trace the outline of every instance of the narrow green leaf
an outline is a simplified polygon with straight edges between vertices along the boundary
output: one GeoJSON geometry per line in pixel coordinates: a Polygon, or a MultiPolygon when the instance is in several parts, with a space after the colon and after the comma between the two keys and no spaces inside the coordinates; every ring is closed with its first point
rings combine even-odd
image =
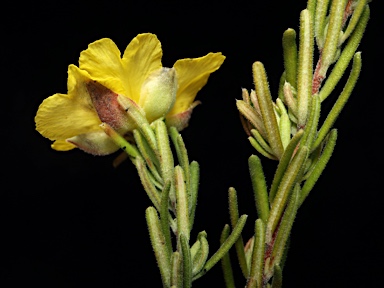
{"type": "Polygon", "coordinates": [[[331,4],[330,13],[330,17],[327,32],[321,57],[322,57],[321,66],[319,72],[320,75],[325,76],[328,69],[330,65],[334,62],[336,53],[338,47],[339,37],[342,27],[342,23],[344,15],[345,10],[348,0],[333,0],[331,4]]]}
{"type": "Polygon", "coordinates": [[[287,110],[282,100],[278,98],[276,100],[276,106],[278,107],[280,115],[287,114],[287,110]]]}
{"type": "Polygon", "coordinates": [[[201,244],[199,239],[197,239],[193,245],[192,245],[190,250],[191,256],[192,261],[194,261],[195,257],[199,257],[198,253],[200,253],[200,248],[201,244]]]}
{"type": "Polygon", "coordinates": [[[209,254],[209,245],[206,237],[207,235],[204,231],[203,233],[199,233],[198,238],[199,243],[200,241],[200,245],[198,253],[196,253],[195,257],[191,258],[193,259],[192,264],[193,262],[192,269],[192,276],[193,276],[200,272],[203,268],[205,264],[209,254]]]}
{"type": "Polygon", "coordinates": [[[249,121],[250,121],[254,128],[256,128],[263,137],[267,138],[267,133],[265,129],[261,115],[259,115],[256,109],[249,104],[241,100],[237,100],[236,103],[238,109],[243,116],[249,121]]]}
{"type": "Polygon", "coordinates": [[[181,152],[181,155],[177,157],[181,167],[183,168],[186,182],[188,188],[190,185],[190,175],[189,164],[190,166],[187,150],[185,144],[181,135],[179,134],[177,138],[177,142],[181,152]]]}
{"type": "Polygon", "coordinates": [[[302,143],[300,145],[304,146],[311,147],[317,132],[318,123],[320,115],[320,106],[321,108],[320,101],[318,95],[313,95],[311,99],[310,112],[308,121],[304,130],[304,133],[300,143],[302,143]]]}
{"type": "MultiPolygon", "coordinates": [[[[238,221],[239,217],[238,205],[237,196],[236,190],[232,187],[230,187],[228,192],[229,196],[229,210],[231,225],[233,229],[236,225],[238,221]]],[[[247,278],[249,274],[249,273],[245,257],[244,248],[244,243],[241,234],[235,244],[235,247],[237,255],[241,270],[245,278],[247,278]]]]}
{"type": "Polygon", "coordinates": [[[242,215],[234,228],[232,232],[226,240],[220,247],[216,252],[206,263],[203,269],[198,274],[193,277],[193,281],[199,278],[205,274],[218,262],[227,254],[229,250],[234,244],[237,240],[239,236],[240,236],[246,222],[247,217],[249,216],[246,215],[242,215]]]}
{"type": "Polygon", "coordinates": [[[157,210],[160,210],[161,197],[159,192],[154,185],[149,176],[149,172],[146,168],[144,161],[141,157],[136,157],[134,163],[138,172],[141,182],[148,196],[157,210]]]}
{"type": "MultiPolygon", "coordinates": [[[[276,122],[279,124],[280,119],[280,117],[282,113],[280,110],[280,108],[277,104],[276,106],[276,103],[272,102],[273,106],[274,114],[275,114],[276,122]]],[[[278,124],[278,128],[279,126],[278,124]]]]}
{"type": "Polygon", "coordinates": [[[157,153],[156,139],[155,135],[150,126],[145,116],[145,113],[140,106],[138,106],[135,102],[128,98],[122,95],[118,95],[117,99],[122,108],[126,111],[128,116],[143,134],[148,143],[155,153],[157,153]]]}
{"type": "Polygon", "coordinates": [[[156,138],[155,134],[150,125],[151,124],[144,124],[139,127],[140,131],[143,135],[150,146],[156,154],[157,156],[158,154],[158,150],[156,138]]]}
{"type": "Polygon", "coordinates": [[[137,128],[133,132],[135,142],[138,148],[148,167],[154,177],[159,183],[163,184],[163,181],[158,171],[159,169],[160,171],[160,165],[159,160],[158,160],[156,155],[147,142],[141,133],[137,128]]]}
{"type": "Polygon", "coordinates": [[[328,162],[333,152],[334,148],[336,144],[337,136],[337,131],[336,129],[332,129],[329,134],[329,137],[321,155],[317,163],[312,172],[308,178],[305,182],[301,191],[301,196],[299,205],[301,205],[308,195],[316,183],[328,162]]]}
{"type": "Polygon", "coordinates": [[[184,287],[183,286],[182,264],[182,257],[180,257],[180,253],[178,251],[174,251],[171,258],[172,267],[171,274],[171,287],[180,288],[184,287]]]}
{"type": "Polygon", "coordinates": [[[325,37],[326,18],[329,5],[329,0],[318,0],[316,6],[316,10],[314,20],[314,32],[318,48],[320,51],[322,50],[324,45],[325,37]]]}
{"type": "Polygon", "coordinates": [[[290,141],[291,137],[291,122],[289,117],[287,113],[283,113],[280,119],[279,127],[281,139],[283,146],[284,150],[287,147],[290,141]]]}
{"type": "Polygon", "coordinates": [[[280,266],[279,264],[281,270],[283,270],[287,257],[290,246],[290,236],[289,236],[287,241],[286,242],[285,248],[283,254],[282,258],[280,262],[280,266]]]}
{"type": "MultiPolygon", "coordinates": [[[[174,235],[177,235],[177,219],[173,219],[171,214],[170,213],[168,214],[169,224],[171,229],[174,235]]],[[[170,208],[171,210],[171,207],[170,208]]]]}
{"type": "Polygon", "coordinates": [[[282,155],[284,150],[281,142],[280,135],[278,128],[278,124],[274,113],[273,104],[266,73],[265,69],[262,63],[257,61],[252,65],[253,71],[253,75],[257,97],[261,112],[263,121],[267,136],[268,143],[269,143],[276,156],[280,159],[282,155]]]}
{"type": "Polygon", "coordinates": [[[285,74],[286,75],[285,71],[284,71],[281,76],[279,82],[278,94],[278,98],[281,99],[284,103],[285,101],[283,89],[285,81],[286,83],[286,78],[285,74]]]}
{"type": "Polygon", "coordinates": [[[194,221],[197,202],[198,192],[199,181],[200,175],[200,171],[198,162],[194,161],[192,161],[190,165],[190,186],[188,190],[189,190],[190,198],[190,206],[189,204],[190,210],[189,218],[190,224],[190,229],[191,231],[194,223],[194,221]]]}
{"type": "Polygon", "coordinates": [[[294,220],[296,216],[297,211],[299,207],[300,193],[300,185],[296,184],[291,195],[290,199],[281,221],[279,227],[274,245],[272,252],[272,261],[271,266],[279,265],[280,266],[287,242],[289,238],[294,220]]]}
{"type": "Polygon", "coordinates": [[[254,240],[255,237],[253,235],[247,242],[245,246],[244,247],[245,254],[247,266],[248,267],[250,268],[251,264],[251,259],[253,254],[254,240]]]}
{"type": "Polygon", "coordinates": [[[255,221],[255,236],[253,252],[251,262],[250,274],[246,284],[246,288],[262,288],[261,283],[263,283],[264,260],[265,252],[265,228],[264,223],[260,218],[255,221]]]}
{"type": "Polygon", "coordinates": [[[291,191],[293,186],[295,185],[297,181],[303,166],[308,155],[308,148],[305,146],[299,148],[296,154],[288,166],[279,186],[275,197],[271,205],[270,215],[267,224],[266,235],[266,239],[267,243],[271,243],[272,235],[276,228],[280,220],[282,214],[286,206],[287,200],[291,191]]]}
{"type": "MultiPolygon", "coordinates": [[[[225,254],[221,260],[221,264],[226,288],[235,288],[235,284],[234,279],[233,272],[231,264],[229,252],[225,254]]],[[[227,239],[229,237],[230,231],[229,225],[226,224],[221,234],[220,241],[220,245],[224,245],[223,244],[227,239]]]]}
{"type": "Polygon", "coordinates": [[[173,180],[174,166],[174,161],[173,156],[170,145],[169,140],[167,128],[163,121],[157,121],[155,128],[156,137],[159,154],[159,159],[161,170],[161,175],[164,182],[171,181],[173,180]]]}
{"type": "Polygon", "coordinates": [[[251,103],[253,107],[256,111],[259,118],[262,119],[261,112],[258,102],[257,98],[257,94],[256,94],[255,90],[251,89],[250,97],[251,103]]]}
{"type": "Polygon", "coordinates": [[[319,95],[321,102],[325,100],[330,94],[334,89],[344,73],[348,66],[350,61],[354,55],[361,40],[369,19],[370,12],[368,4],[366,5],[364,10],[355,29],[354,30],[341,54],[326,81],[319,93],[319,95]]]}
{"type": "Polygon", "coordinates": [[[286,104],[294,115],[297,116],[297,101],[295,97],[294,98],[293,89],[294,89],[292,85],[290,83],[286,82],[284,84],[283,90],[285,102],[286,104]]]}
{"type": "Polygon", "coordinates": [[[308,0],[307,5],[307,10],[309,11],[309,15],[311,15],[311,18],[314,19],[314,17],[316,9],[317,3],[320,0],[308,0]]]}
{"type": "Polygon", "coordinates": [[[300,35],[299,50],[298,69],[297,92],[297,103],[298,107],[297,111],[298,125],[299,128],[303,128],[306,124],[308,113],[309,100],[312,94],[312,85],[313,63],[313,30],[310,12],[306,9],[301,12],[300,17],[300,35]]]}
{"type": "Polygon", "coordinates": [[[308,178],[312,172],[318,161],[321,155],[322,147],[323,149],[322,145],[320,145],[312,152],[311,152],[308,160],[311,160],[310,166],[306,169],[305,173],[301,179],[302,182],[308,179],[308,178]]]}
{"type": "Polygon", "coordinates": [[[180,236],[182,233],[186,238],[189,242],[190,232],[189,218],[188,207],[188,197],[184,180],[183,171],[180,166],[175,166],[175,180],[176,200],[177,202],[176,207],[178,235],[180,236]]]}
{"type": "Polygon", "coordinates": [[[354,88],[359,76],[361,69],[361,52],[357,52],[353,59],[353,63],[350,75],[344,88],[331,110],[319,131],[316,139],[312,147],[312,151],[323,141],[326,136],[344,107],[350,96],[354,88]]]}
{"type": "Polygon", "coordinates": [[[188,239],[182,232],[179,236],[181,245],[183,266],[183,288],[188,288],[192,287],[192,265],[190,252],[190,248],[188,243],[188,239]]]}
{"type": "Polygon", "coordinates": [[[282,288],[282,269],[278,266],[280,265],[275,265],[274,268],[274,273],[273,277],[272,284],[271,288],[282,288]]]}
{"type": "Polygon", "coordinates": [[[165,244],[168,249],[168,254],[171,255],[172,253],[172,246],[170,230],[169,215],[169,195],[171,188],[171,183],[169,180],[164,186],[164,188],[161,194],[161,198],[160,217],[161,225],[163,233],[165,240],[165,244]]]}
{"type": "Polygon", "coordinates": [[[286,81],[290,83],[292,86],[296,88],[297,82],[296,84],[297,78],[297,50],[296,37],[296,33],[294,29],[288,28],[283,34],[283,38],[282,38],[284,61],[285,75],[286,81]]]}
{"type": "Polygon", "coordinates": [[[242,98],[244,102],[250,105],[251,103],[249,93],[247,89],[243,88],[242,89],[242,98]]]}
{"type": "Polygon", "coordinates": [[[102,123],[100,126],[104,131],[119,148],[126,152],[130,157],[135,158],[140,155],[140,153],[135,146],[131,144],[127,141],[109,125],[106,123],[102,123]]]}
{"type": "Polygon", "coordinates": [[[252,135],[261,147],[269,154],[274,155],[274,153],[270,146],[268,144],[264,139],[260,133],[255,129],[252,129],[251,132],[252,135]]]}
{"type": "Polygon", "coordinates": [[[187,150],[184,142],[181,135],[177,130],[175,127],[172,127],[169,129],[171,138],[176,151],[179,164],[182,168],[183,168],[187,186],[188,188],[190,185],[190,181],[189,160],[187,150]]]}
{"type": "Polygon", "coordinates": [[[276,156],[273,155],[264,150],[264,148],[258,143],[256,139],[250,136],[248,139],[253,147],[261,154],[266,157],[272,160],[277,160],[276,156]]]}
{"type": "Polygon", "coordinates": [[[345,41],[351,34],[357,25],[362,14],[368,2],[368,0],[359,0],[355,8],[351,18],[345,31],[340,39],[339,44],[339,46],[343,44],[345,41]]]}
{"type": "Polygon", "coordinates": [[[281,159],[275,173],[270,190],[269,195],[269,202],[272,203],[275,197],[278,188],[286,170],[292,158],[292,156],[300,140],[303,135],[303,130],[299,130],[291,140],[287,147],[286,148],[282,158],[281,159]]]}
{"type": "Polygon", "coordinates": [[[268,197],[267,186],[260,158],[255,155],[251,155],[248,160],[249,169],[254,195],[255,203],[257,211],[258,217],[265,222],[267,221],[269,214],[269,202],[268,197]]]}
{"type": "Polygon", "coordinates": [[[168,250],[165,244],[165,239],[162,231],[160,222],[158,218],[157,213],[154,207],[148,207],[146,210],[146,219],[152,245],[160,272],[164,288],[165,287],[170,287],[171,269],[171,265],[170,261],[171,255],[168,254],[168,250]]]}

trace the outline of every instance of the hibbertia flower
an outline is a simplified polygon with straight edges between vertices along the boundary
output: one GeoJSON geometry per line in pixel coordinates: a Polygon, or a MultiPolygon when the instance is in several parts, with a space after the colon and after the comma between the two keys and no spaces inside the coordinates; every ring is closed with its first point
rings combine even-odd
{"type": "Polygon", "coordinates": [[[161,62],[162,54],[161,43],[154,34],[147,33],[136,36],[129,44],[122,55],[113,41],[107,38],[101,39],[90,44],[87,49],[80,54],[79,67],[69,64],[68,73],[68,94],[55,94],[45,99],[39,107],[35,119],[37,131],[54,142],[51,148],[61,151],[66,151],[77,147],[89,153],[96,155],[106,155],[114,152],[119,149],[100,127],[101,123],[105,122],[122,135],[126,134],[136,128],[134,123],[130,120],[118,101],[118,95],[125,97],[140,109],[149,122],[164,117],[168,126],[174,126],[180,131],[187,126],[193,109],[198,103],[195,99],[197,93],[206,83],[210,75],[220,67],[225,58],[221,53],[211,53],[199,58],[177,60],[171,69],[163,67],[161,62]]]}

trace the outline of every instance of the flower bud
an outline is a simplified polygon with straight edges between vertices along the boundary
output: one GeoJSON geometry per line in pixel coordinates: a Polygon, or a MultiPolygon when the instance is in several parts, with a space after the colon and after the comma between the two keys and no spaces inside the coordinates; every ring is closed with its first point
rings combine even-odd
{"type": "Polygon", "coordinates": [[[101,129],[100,131],[96,131],[75,136],[68,139],[66,141],[76,146],[85,152],[95,155],[101,156],[110,154],[117,151],[119,148],[101,129]]]}
{"type": "Polygon", "coordinates": [[[140,96],[139,102],[139,106],[145,111],[146,117],[150,123],[157,119],[164,117],[173,106],[176,98],[177,84],[177,80],[175,70],[174,68],[160,68],[151,74],[145,81],[142,86],[140,96]]]}

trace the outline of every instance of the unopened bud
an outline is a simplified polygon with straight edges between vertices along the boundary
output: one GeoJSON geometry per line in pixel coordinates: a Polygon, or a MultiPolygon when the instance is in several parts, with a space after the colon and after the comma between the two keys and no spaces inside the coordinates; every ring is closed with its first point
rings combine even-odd
{"type": "Polygon", "coordinates": [[[118,150],[119,148],[107,135],[104,131],[96,131],[75,136],[68,139],[66,141],[76,146],[80,149],[88,153],[95,155],[101,156],[110,154],[118,150]]]}
{"type": "Polygon", "coordinates": [[[150,123],[155,120],[164,117],[173,106],[176,98],[177,84],[177,80],[175,70],[174,68],[160,68],[160,69],[152,73],[145,81],[142,86],[141,91],[139,102],[139,106],[145,111],[146,117],[150,123]]]}

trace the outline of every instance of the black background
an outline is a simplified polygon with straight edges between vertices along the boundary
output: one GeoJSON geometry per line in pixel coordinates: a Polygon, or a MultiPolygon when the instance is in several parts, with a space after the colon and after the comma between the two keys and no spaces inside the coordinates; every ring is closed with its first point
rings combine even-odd
{"type": "MultiPolygon", "coordinates": [[[[305,8],[306,1],[189,2],[183,1],[148,1],[60,2],[53,1],[49,3],[12,4],[3,10],[2,23],[2,113],[1,137],[2,141],[1,238],[5,240],[1,247],[3,267],[0,272],[0,287],[160,287],[161,282],[146,230],[144,211],[150,204],[143,190],[133,165],[127,162],[115,170],[111,163],[116,156],[94,157],[77,150],[59,153],[50,149],[50,142],[35,131],[33,118],[41,101],[56,92],[66,93],[67,66],[77,63],[80,52],[91,42],[104,37],[111,38],[122,51],[137,34],[147,32],[156,33],[163,46],[163,66],[171,67],[177,59],[202,56],[210,52],[221,52],[227,57],[221,68],[211,76],[207,84],[196,97],[204,103],[195,109],[189,127],[182,132],[191,160],[199,161],[201,168],[200,191],[192,240],[202,230],[207,231],[211,255],[217,250],[221,229],[229,220],[227,209],[227,190],[232,185],[239,193],[240,212],[250,215],[243,234],[246,239],[251,237],[256,217],[247,164],[248,157],[256,152],[249,143],[239,121],[234,99],[241,99],[241,87],[252,89],[251,64],[257,60],[263,62],[267,71],[272,92],[276,98],[278,80],[283,70],[281,36],[288,27],[298,29],[300,11],[305,8]]],[[[379,54],[383,28],[380,1],[372,1],[371,6],[371,19],[359,49],[362,53],[363,69],[353,95],[335,125],[339,130],[339,140],[330,163],[304,205],[300,208],[292,231],[290,251],[284,272],[284,287],[378,287],[381,282],[383,268],[382,161],[382,75],[383,59],[379,54]]],[[[195,287],[223,287],[221,268],[218,264],[205,276],[194,283],[195,287]]],[[[263,157],[262,161],[269,184],[277,164],[263,157]]],[[[337,95],[333,94],[322,106],[322,119],[325,117],[337,95]]],[[[238,287],[246,284],[232,256],[238,287]]]]}

